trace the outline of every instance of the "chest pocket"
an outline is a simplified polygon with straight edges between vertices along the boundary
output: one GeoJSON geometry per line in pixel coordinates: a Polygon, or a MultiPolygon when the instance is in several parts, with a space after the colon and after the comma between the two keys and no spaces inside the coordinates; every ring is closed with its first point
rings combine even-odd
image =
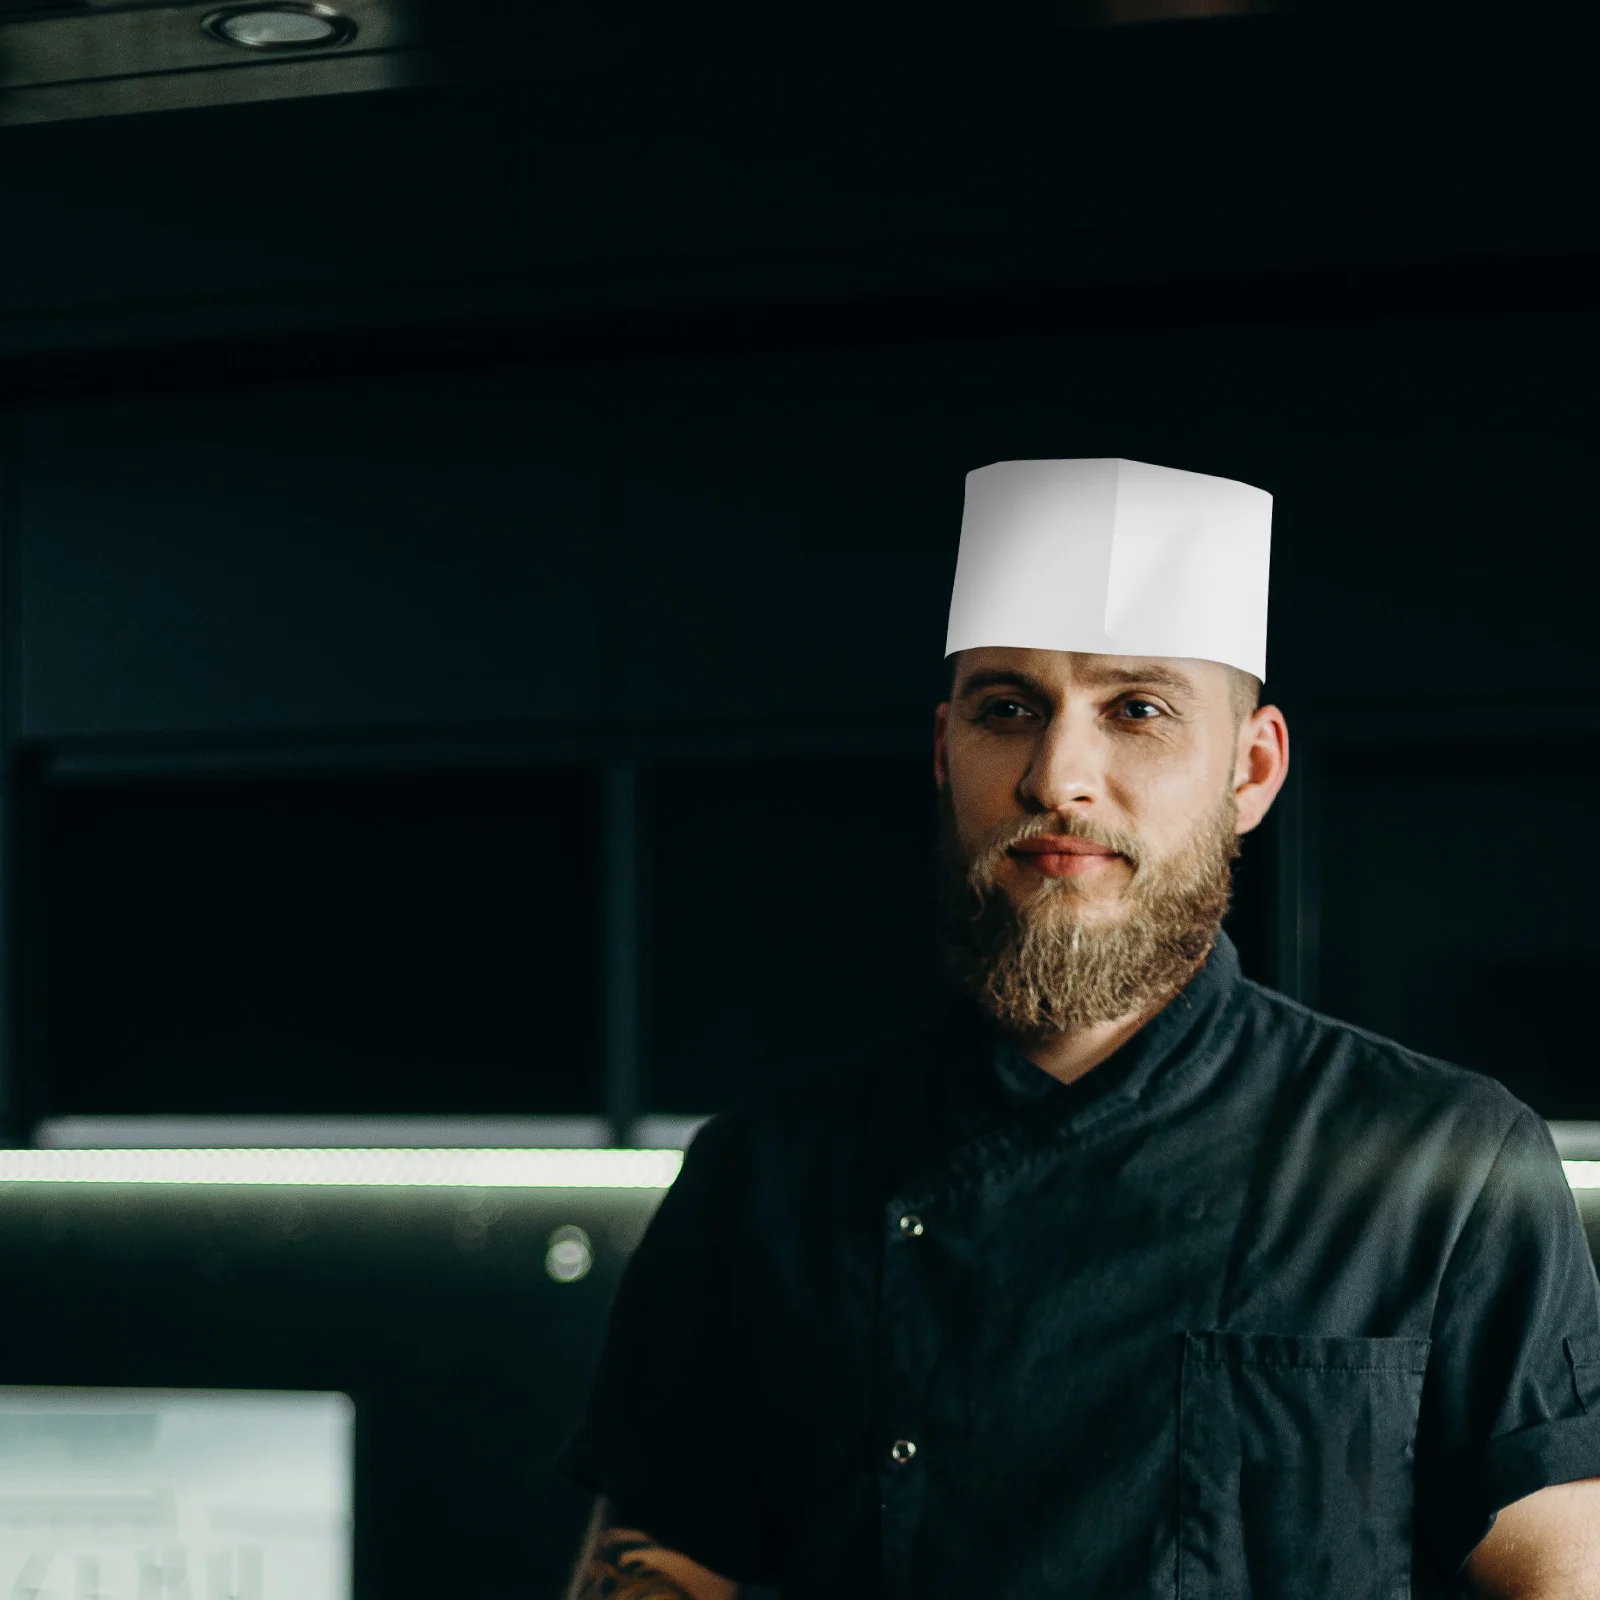
{"type": "Polygon", "coordinates": [[[1405,1600],[1410,1593],[1414,1441],[1429,1340],[1406,1338],[1331,1338],[1215,1331],[1184,1335],[1179,1440],[1178,1600],[1405,1600]]]}

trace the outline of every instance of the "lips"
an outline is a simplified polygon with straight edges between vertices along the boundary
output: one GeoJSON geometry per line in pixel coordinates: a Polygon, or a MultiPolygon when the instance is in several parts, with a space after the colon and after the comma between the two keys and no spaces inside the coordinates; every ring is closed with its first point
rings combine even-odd
{"type": "Polygon", "coordinates": [[[1118,852],[1084,839],[1060,837],[1022,841],[1011,847],[1012,853],[1035,855],[1054,855],[1115,856],[1118,852]]]}

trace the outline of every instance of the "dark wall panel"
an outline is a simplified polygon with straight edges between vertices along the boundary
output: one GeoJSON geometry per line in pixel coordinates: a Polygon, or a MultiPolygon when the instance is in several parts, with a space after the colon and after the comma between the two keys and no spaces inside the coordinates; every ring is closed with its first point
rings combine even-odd
{"type": "Polygon", "coordinates": [[[699,1114],[718,1109],[767,1076],[791,1074],[897,1040],[928,1021],[946,997],[931,926],[934,795],[929,762],[902,760],[781,761],[660,767],[652,775],[647,816],[647,1109],[699,1114]]]}
{"type": "Polygon", "coordinates": [[[1600,748],[1591,740],[1544,744],[1495,741],[1434,751],[1331,752],[1320,796],[1321,1007],[1423,1051],[1496,1076],[1543,1116],[1561,1120],[1600,1120],[1600,1085],[1584,1004],[1600,962],[1600,927],[1592,912],[1600,893],[1600,865],[1586,844],[1600,812],[1600,748]]]}
{"type": "Polygon", "coordinates": [[[598,782],[586,770],[114,783],[59,786],[43,796],[41,915],[28,934],[40,957],[28,1011],[42,1018],[33,1099],[40,1114],[601,1114],[598,782]]]}
{"type": "Polygon", "coordinates": [[[1213,330],[733,359],[543,368],[521,377],[276,390],[132,409],[51,412],[25,428],[18,477],[22,732],[36,737],[630,718],[701,721],[722,716],[923,717],[936,696],[965,470],[1006,456],[1120,454],[1245,478],[1277,494],[1269,669],[1274,690],[1292,701],[1387,694],[1399,673],[1422,675],[1412,707],[1600,675],[1584,596],[1600,577],[1579,374],[1600,358],[1600,323],[1571,318],[1364,328],[1213,330]]]}
{"type": "Polygon", "coordinates": [[[603,440],[566,438],[558,426],[533,432],[498,398],[436,393],[412,386],[390,394],[320,390],[40,417],[24,434],[18,503],[22,644],[19,731],[32,736],[295,729],[583,716],[606,703],[600,497],[607,479],[603,440]]]}
{"type": "MultiPolygon", "coordinates": [[[[618,574],[626,599],[618,641],[628,665],[622,709],[647,720],[788,716],[841,724],[917,706],[917,688],[943,656],[945,619],[961,505],[961,476],[931,456],[930,440],[898,418],[871,425],[853,414],[840,418],[824,400],[833,376],[812,364],[792,373],[800,403],[781,394],[783,377],[744,381],[736,374],[698,374],[698,396],[719,408],[738,395],[748,409],[744,419],[713,419],[692,432],[680,425],[630,434],[617,459],[626,557],[618,574]]],[[[645,373],[640,384],[655,387],[662,375],[645,373]]]]}

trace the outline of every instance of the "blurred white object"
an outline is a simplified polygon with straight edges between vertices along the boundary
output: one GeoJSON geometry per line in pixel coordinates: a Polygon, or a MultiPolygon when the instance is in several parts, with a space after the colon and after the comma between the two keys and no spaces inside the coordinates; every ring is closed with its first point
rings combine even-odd
{"type": "Polygon", "coordinates": [[[592,1243],[585,1229],[573,1224],[560,1226],[551,1233],[545,1261],[547,1274],[558,1282],[574,1282],[585,1276],[594,1262],[592,1243]]]}
{"type": "Polygon", "coordinates": [[[0,1387],[0,1592],[18,1595],[187,1596],[194,1600],[350,1600],[353,1402],[343,1394],[188,1390],[0,1387]]]}
{"type": "Polygon", "coordinates": [[[1600,1161],[1600,1122],[1555,1120],[1547,1123],[1560,1156],[1569,1161],[1600,1161]]]}

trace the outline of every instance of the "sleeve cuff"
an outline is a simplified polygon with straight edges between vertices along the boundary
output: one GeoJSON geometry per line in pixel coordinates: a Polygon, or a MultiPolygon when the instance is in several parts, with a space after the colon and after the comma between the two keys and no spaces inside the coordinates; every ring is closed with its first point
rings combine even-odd
{"type": "Polygon", "coordinates": [[[1540,1422],[1493,1439],[1476,1453],[1469,1479],[1471,1493],[1460,1518],[1461,1567],[1491,1529],[1499,1510],[1547,1486],[1600,1477],[1600,1413],[1540,1422]]]}
{"type": "Polygon", "coordinates": [[[1600,1414],[1588,1414],[1538,1423],[1491,1440],[1480,1453],[1477,1476],[1483,1512],[1491,1513],[1544,1487],[1600,1476],[1600,1414]]]}

